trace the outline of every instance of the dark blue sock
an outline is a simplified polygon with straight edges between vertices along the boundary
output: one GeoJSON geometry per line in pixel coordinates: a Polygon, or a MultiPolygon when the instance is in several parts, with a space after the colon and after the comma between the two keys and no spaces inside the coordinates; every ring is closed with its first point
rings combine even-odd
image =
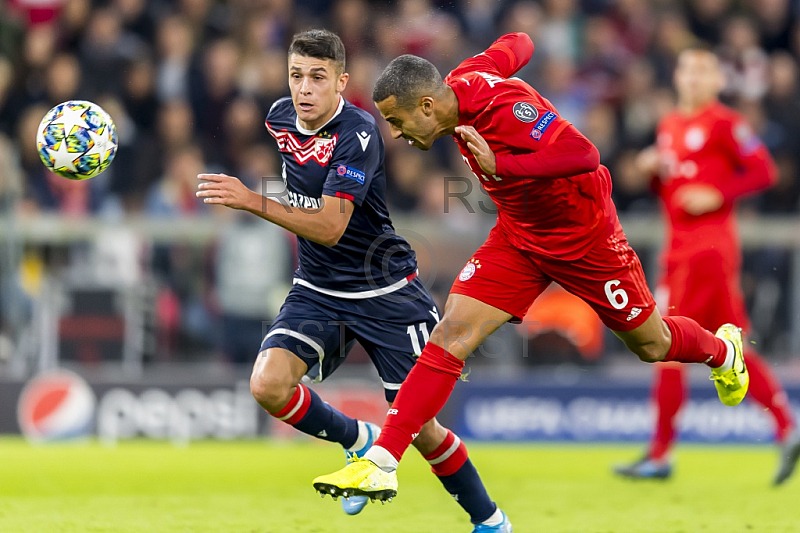
{"type": "Polygon", "coordinates": [[[331,442],[336,442],[347,448],[354,445],[358,437],[358,424],[356,419],[348,417],[325,402],[313,391],[301,383],[297,388],[296,393],[284,409],[274,415],[281,420],[291,425],[298,430],[309,435],[331,442]]]}
{"type": "Polygon", "coordinates": [[[496,504],[490,498],[477,471],[468,458],[465,463],[452,475],[438,477],[446,489],[456,500],[459,505],[468,513],[473,524],[478,524],[490,518],[497,508],[496,504]]]}

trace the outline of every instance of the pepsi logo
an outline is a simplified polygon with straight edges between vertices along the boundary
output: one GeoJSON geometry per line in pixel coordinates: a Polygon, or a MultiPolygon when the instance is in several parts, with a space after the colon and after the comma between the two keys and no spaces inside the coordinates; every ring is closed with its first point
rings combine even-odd
{"type": "Polygon", "coordinates": [[[24,436],[30,441],[37,442],[79,438],[87,436],[91,430],[94,417],[96,400],[93,392],[85,380],[76,374],[66,371],[59,371],[39,375],[28,382],[22,391],[17,406],[18,423],[24,436]]]}

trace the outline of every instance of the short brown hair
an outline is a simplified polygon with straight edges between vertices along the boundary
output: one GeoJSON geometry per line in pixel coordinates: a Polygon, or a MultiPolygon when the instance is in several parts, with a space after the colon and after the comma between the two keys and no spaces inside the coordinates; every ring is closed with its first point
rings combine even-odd
{"type": "Polygon", "coordinates": [[[330,60],[336,64],[337,73],[344,73],[346,61],[345,47],[339,36],[330,31],[322,29],[312,29],[294,35],[293,39],[289,47],[288,55],[296,54],[302,56],[324,59],[330,60]]]}

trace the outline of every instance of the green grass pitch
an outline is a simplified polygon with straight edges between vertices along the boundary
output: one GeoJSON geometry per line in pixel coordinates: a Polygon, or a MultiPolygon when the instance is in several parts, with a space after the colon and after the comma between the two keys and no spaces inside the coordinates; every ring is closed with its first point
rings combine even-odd
{"type": "MultiPolygon", "coordinates": [[[[472,531],[466,516],[430,473],[427,465],[412,449],[401,466],[399,495],[390,505],[371,504],[358,517],[345,517],[338,502],[320,498],[311,488],[312,477],[341,467],[344,456],[336,446],[306,442],[197,442],[183,449],[164,442],[136,441],[109,448],[96,444],[31,447],[17,439],[1,439],[0,444],[0,533],[112,532],[373,533],[443,533],[472,531]]],[[[640,447],[569,445],[512,446],[472,444],[470,452],[493,497],[511,517],[516,533],[697,533],[800,532],[800,475],[778,490],[769,486],[777,457],[772,447],[679,447],[676,476],[668,482],[631,482],[611,477],[610,464],[634,458],[640,447]]]]}

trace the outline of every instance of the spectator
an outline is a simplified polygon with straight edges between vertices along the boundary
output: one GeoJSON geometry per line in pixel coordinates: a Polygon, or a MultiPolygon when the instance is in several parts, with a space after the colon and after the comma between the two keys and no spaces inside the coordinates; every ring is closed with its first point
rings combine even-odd
{"type": "Polygon", "coordinates": [[[748,0],[747,3],[754,14],[758,25],[761,46],[768,52],[788,48],[791,40],[791,30],[797,20],[789,0],[748,0]]]}
{"type": "Polygon", "coordinates": [[[676,60],[679,53],[683,49],[696,44],[698,38],[691,33],[685,16],[680,11],[667,11],[660,14],[650,48],[648,59],[654,66],[659,86],[671,86],[673,73],[676,65],[676,60]]]}
{"type": "Polygon", "coordinates": [[[186,20],[179,16],[170,16],[161,20],[157,30],[157,37],[159,60],[157,67],[157,95],[161,101],[167,101],[175,99],[189,99],[189,73],[194,45],[194,40],[190,26],[186,20]]]}
{"type": "Polygon", "coordinates": [[[621,107],[622,136],[621,143],[627,147],[640,149],[654,142],[654,134],[659,118],[658,108],[653,101],[656,94],[655,77],[654,69],[645,60],[635,60],[629,65],[624,74],[621,107]]]}
{"type": "Polygon", "coordinates": [[[170,217],[178,217],[197,213],[206,206],[195,197],[197,181],[197,175],[204,171],[206,167],[200,149],[195,146],[188,146],[178,150],[168,158],[164,176],[152,186],[148,194],[146,208],[148,213],[155,216],[170,217]]]}
{"type": "Polygon", "coordinates": [[[83,80],[83,75],[78,59],[74,55],[65,53],[59,53],[52,61],[46,72],[45,89],[45,102],[51,107],[66,101],[82,99],[81,84],[83,80]]]}
{"type": "Polygon", "coordinates": [[[579,8],[578,0],[545,0],[543,4],[545,8],[545,19],[541,26],[540,36],[541,42],[540,48],[548,57],[567,58],[577,62],[582,49],[582,39],[583,23],[579,8]]]}
{"type": "Polygon", "coordinates": [[[192,83],[190,93],[190,101],[196,122],[196,129],[203,147],[210,152],[217,150],[223,134],[223,124],[231,102],[239,95],[238,85],[240,52],[234,41],[230,39],[221,39],[214,42],[206,48],[202,61],[202,68],[196,80],[192,83]]]}
{"type": "Polygon", "coordinates": [[[733,0],[695,0],[697,1],[687,2],[690,28],[696,37],[703,41],[711,43],[719,42],[722,36],[722,32],[727,18],[731,15],[733,4],[733,0]]]}
{"type": "Polygon", "coordinates": [[[238,97],[232,101],[224,118],[223,130],[215,150],[207,151],[207,159],[230,172],[234,172],[234,169],[244,166],[242,159],[246,151],[242,148],[269,141],[268,133],[264,125],[264,117],[255,99],[244,97],[238,97]]]}
{"type": "Polygon", "coordinates": [[[333,16],[333,29],[340,37],[350,58],[363,55],[366,48],[370,46],[370,19],[369,15],[370,11],[369,6],[365,0],[341,0],[334,5],[333,16]]]}
{"type": "Polygon", "coordinates": [[[576,68],[573,62],[567,58],[547,58],[543,66],[541,80],[538,90],[559,110],[560,114],[578,128],[582,129],[584,122],[584,115],[589,103],[589,95],[584,84],[578,84],[576,68]]]}
{"type": "Polygon", "coordinates": [[[621,97],[622,86],[620,80],[631,55],[623,46],[611,20],[606,17],[593,17],[586,21],[584,29],[584,38],[582,58],[582,66],[579,70],[579,81],[589,93],[591,100],[613,103],[617,103],[621,97]]]}
{"type": "Polygon", "coordinates": [[[136,127],[138,135],[147,136],[154,133],[156,119],[159,108],[156,93],[156,73],[154,64],[147,55],[135,58],[127,64],[125,75],[124,86],[122,93],[122,101],[126,110],[136,127]]]}
{"type": "Polygon", "coordinates": [[[759,44],[757,29],[749,18],[739,16],[729,20],[725,26],[722,43],[719,50],[719,54],[727,80],[727,85],[723,95],[734,98],[739,97],[750,100],[757,100],[765,95],[767,88],[768,57],[759,44]]]}
{"type": "MultiPolygon", "coordinates": [[[[14,68],[10,60],[0,54],[0,134],[10,135],[13,130],[15,120],[16,121],[12,98],[14,68]]],[[[11,147],[6,143],[4,146],[8,149],[11,147]]]]}
{"type": "Polygon", "coordinates": [[[95,10],[92,14],[86,31],[80,46],[80,59],[84,69],[84,76],[87,87],[91,87],[95,94],[107,92],[118,94],[122,87],[121,81],[123,67],[126,61],[142,53],[145,45],[137,36],[124,30],[121,19],[117,12],[109,8],[95,10]]]}
{"type": "Polygon", "coordinates": [[[145,42],[152,42],[155,36],[156,25],[154,15],[151,8],[153,3],[146,0],[113,0],[112,5],[119,15],[124,31],[132,33],[145,42]]]}

